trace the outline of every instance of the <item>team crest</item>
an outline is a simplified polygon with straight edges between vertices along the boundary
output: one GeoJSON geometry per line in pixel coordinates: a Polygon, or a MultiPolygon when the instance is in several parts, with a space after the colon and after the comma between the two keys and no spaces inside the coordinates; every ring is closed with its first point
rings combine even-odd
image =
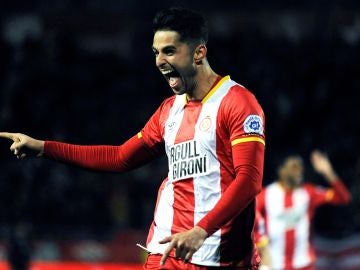
{"type": "Polygon", "coordinates": [[[206,116],[200,123],[199,128],[201,131],[205,132],[209,130],[211,126],[212,122],[210,116],[206,116]]]}
{"type": "Polygon", "coordinates": [[[263,134],[263,125],[261,117],[257,115],[249,115],[245,120],[244,125],[244,129],[245,133],[252,133],[263,134]]]}

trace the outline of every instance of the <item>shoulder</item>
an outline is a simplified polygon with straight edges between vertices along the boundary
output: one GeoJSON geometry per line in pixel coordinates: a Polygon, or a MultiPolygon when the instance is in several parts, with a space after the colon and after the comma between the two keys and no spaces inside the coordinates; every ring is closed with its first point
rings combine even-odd
{"type": "Polygon", "coordinates": [[[276,181],[274,182],[273,182],[268,185],[264,188],[264,192],[280,191],[283,191],[283,189],[280,184],[276,181]]]}
{"type": "Polygon", "coordinates": [[[167,114],[168,116],[170,110],[173,106],[176,99],[176,96],[174,95],[169,97],[165,99],[164,99],[160,105],[157,110],[157,113],[160,118],[167,117],[167,114]]]}
{"type": "Polygon", "coordinates": [[[310,183],[304,183],[302,186],[303,188],[309,190],[313,190],[319,188],[321,188],[321,186],[318,186],[314,184],[310,183]]]}
{"type": "Polygon", "coordinates": [[[170,107],[174,104],[176,97],[176,95],[173,95],[169,97],[165,99],[164,99],[160,106],[162,108],[170,107]]]}
{"type": "Polygon", "coordinates": [[[252,113],[256,114],[263,115],[263,110],[256,97],[251,91],[242,85],[234,82],[233,86],[230,86],[228,91],[223,100],[222,104],[224,109],[227,109],[247,113],[252,113]]]}
{"type": "Polygon", "coordinates": [[[176,97],[174,95],[163,100],[151,117],[148,122],[148,124],[149,126],[149,123],[155,125],[163,123],[168,115],[171,108],[172,107],[176,97]]]}
{"type": "Polygon", "coordinates": [[[254,94],[254,93],[244,86],[238,83],[234,82],[235,83],[234,85],[230,87],[228,92],[227,97],[231,100],[246,102],[254,102],[258,103],[257,99],[254,94]]]}
{"type": "Polygon", "coordinates": [[[314,195],[318,195],[322,194],[326,192],[327,188],[323,187],[324,186],[317,185],[310,183],[306,183],[302,185],[304,186],[303,187],[309,194],[314,195]]]}

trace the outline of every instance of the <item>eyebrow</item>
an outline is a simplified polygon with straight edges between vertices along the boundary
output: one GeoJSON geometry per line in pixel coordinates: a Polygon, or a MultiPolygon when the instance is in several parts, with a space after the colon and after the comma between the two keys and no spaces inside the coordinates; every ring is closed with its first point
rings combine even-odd
{"type": "MultiPolygon", "coordinates": [[[[168,45],[164,47],[160,50],[162,51],[165,51],[171,49],[172,50],[177,48],[173,45],[168,45]]],[[[157,49],[153,46],[152,45],[152,50],[155,51],[160,51],[157,49]]]]}

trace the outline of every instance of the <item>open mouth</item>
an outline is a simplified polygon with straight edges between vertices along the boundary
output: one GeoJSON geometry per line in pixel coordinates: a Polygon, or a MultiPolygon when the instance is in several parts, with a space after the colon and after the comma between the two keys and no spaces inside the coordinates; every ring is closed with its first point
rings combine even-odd
{"type": "Polygon", "coordinates": [[[164,77],[166,78],[170,86],[171,87],[173,88],[177,86],[180,82],[180,74],[175,70],[170,70],[172,71],[163,72],[164,77]]]}
{"type": "Polygon", "coordinates": [[[180,77],[180,74],[175,70],[168,70],[170,71],[163,72],[163,74],[168,81],[171,79],[169,78],[175,78],[180,77]]]}

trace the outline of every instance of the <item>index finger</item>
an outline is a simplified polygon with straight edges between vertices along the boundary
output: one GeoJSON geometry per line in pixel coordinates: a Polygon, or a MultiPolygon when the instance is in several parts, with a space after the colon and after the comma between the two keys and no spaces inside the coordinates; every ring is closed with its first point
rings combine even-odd
{"type": "Polygon", "coordinates": [[[168,246],[165,250],[160,261],[160,265],[164,265],[166,260],[169,256],[172,249],[175,247],[176,243],[173,241],[171,241],[168,246]]]}
{"type": "Polygon", "coordinates": [[[0,132],[0,137],[9,139],[14,140],[14,133],[4,132],[0,132]]]}

